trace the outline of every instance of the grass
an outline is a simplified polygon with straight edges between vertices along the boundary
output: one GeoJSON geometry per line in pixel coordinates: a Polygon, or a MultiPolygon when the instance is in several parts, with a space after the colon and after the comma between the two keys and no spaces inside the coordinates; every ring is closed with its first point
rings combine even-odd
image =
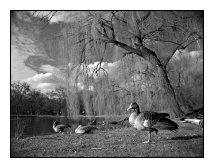
{"type": "Polygon", "coordinates": [[[178,133],[174,133],[167,131],[160,130],[158,135],[152,134],[152,141],[150,144],[146,144],[142,143],[147,139],[147,133],[142,131],[137,131],[132,128],[125,125],[116,125],[102,126],[92,134],[77,135],[72,132],[64,134],[57,134],[24,138],[25,139],[19,139],[11,138],[11,157],[204,157],[204,148],[203,133],[200,127],[191,124],[183,123],[179,123],[180,127],[178,133]]]}
{"type": "Polygon", "coordinates": [[[30,119],[29,118],[23,119],[22,120],[19,116],[16,120],[15,124],[14,137],[15,138],[19,139],[20,138],[22,137],[24,130],[28,123],[30,119]]]}

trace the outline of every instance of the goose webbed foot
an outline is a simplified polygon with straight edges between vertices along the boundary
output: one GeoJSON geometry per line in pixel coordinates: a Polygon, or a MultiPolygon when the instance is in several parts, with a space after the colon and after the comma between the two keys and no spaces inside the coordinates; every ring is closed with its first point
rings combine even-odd
{"type": "Polygon", "coordinates": [[[143,143],[150,143],[150,140],[146,140],[148,141],[144,141],[143,143]]]}
{"type": "Polygon", "coordinates": [[[148,140],[143,142],[144,143],[149,143],[151,138],[151,129],[148,133],[148,140]]]}

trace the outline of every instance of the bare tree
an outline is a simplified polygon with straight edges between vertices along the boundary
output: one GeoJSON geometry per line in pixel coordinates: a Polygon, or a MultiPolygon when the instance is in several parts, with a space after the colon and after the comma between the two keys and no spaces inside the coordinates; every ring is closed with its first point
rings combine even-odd
{"type": "Polygon", "coordinates": [[[141,57],[150,63],[159,76],[159,79],[162,87],[165,91],[166,97],[171,106],[172,110],[177,117],[183,115],[183,112],[179,106],[178,102],[176,98],[175,92],[172,86],[168,77],[166,67],[170,60],[177,50],[184,49],[193,43],[197,43],[199,39],[201,39],[203,35],[203,30],[199,29],[195,29],[191,24],[199,23],[203,17],[203,13],[174,12],[168,11],[112,11],[108,12],[89,12],[89,17],[87,18],[90,24],[88,28],[92,33],[86,38],[92,39],[97,42],[108,44],[112,44],[123,49],[124,49],[124,56],[131,54],[141,57]],[[167,56],[163,59],[158,56],[154,49],[158,43],[166,43],[172,45],[171,50],[171,54],[167,56]]]}
{"type": "Polygon", "coordinates": [[[17,114],[21,114],[24,112],[21,112],[19,108],[21,104],[26,103],[26,101],[24,101],[24,99],[30,91],[30,86],[29,84],[24,82],[25,83],[17,82],[13,82],[11,85],[11,105],[14,105],[16,110],[16,114],[19,115],[17,114]]]}
{"type": "MultiPolygon", "coordinates": [[[[116,47],[120,48],[124,51],[122,57],[133,55],[141,58],[148,62],[156,73],[158,77],[160,85],[164,92],[165,97],[170,105],[172,112],[178,117],[184,114],[180,107],[173,88],[168,77],[167,70],[167,66],[173,56],[177,50],[183,50],[195,43],[195,44],[199,45],[201,39],[203,39],[203,12],[193,11],[128,11],[89,11],[87,12],[77,12],[76,16],[69,16],[75,18],[70,26],[73,32],[71,34],[68,30],[68,27],[65,28],[64,34],[59,36],[64,36],[64,52],[66,62],[70,62],[71,58],[68,56],[70,51],[67,49],[74,48],[71,50],[77,53],[72,52],[73,61],[80,60],[79,64],[85,63],[87,57],[92,57],[90,51],[100,49],[105,49],[108,47],[112,47],[112,49],[116,47]],[[160,55],[157,49],[161,45],[169,46],[164,55],[160,55]],[[71,38],[73,47],[70,48],[69,42],[71,38]],[[73,58],[78,56],[80,59],[73,58]]],[[[57,13],[51,13],[51,18],[57,13]]],[[[72,77],[68,74],[68,81],[72,77]]],[[[99,59],[102,61],[104,56],[99,59]]],[[[109,56],[111,54],[105,54],[109,56]]]]}
{"type": "MultiPolygon", "coordinates": [[[[65,89],[62,87],[57,87],[56,89],[51,91],[47,93],[50,99],[56,100],[56,101],[58,108],[58,113],[59,115],[63,112],[61,111],[66,109],[62,109],[66,107],[66,96],[65,89]]],[[[63,115],[67,115],[67,111],[64,111],[65,114],[63,115]]]]}

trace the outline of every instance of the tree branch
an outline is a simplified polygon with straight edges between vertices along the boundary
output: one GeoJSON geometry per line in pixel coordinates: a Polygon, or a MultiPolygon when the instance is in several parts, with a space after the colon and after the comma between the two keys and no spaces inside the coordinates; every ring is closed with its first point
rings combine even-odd
{"type": "Polygon", "coordinates": [[[172,43],[177,44],[177,47],[173,50],[171,55],[168,57],[166,59],[163,65],[165,69],[166,67],[173,56],[177,50],[182,49],[186,49],[189,45],[198,40],[202,38],[199,36],[198,38],[191,41],[187,44],[186,45],[182,45],[187,41],[188,41],[188,40],[190,36],[188,38],[180,44],[179,43],[171,42],[172,43]]]}
{"type": "Polygon", "coordinates": [[[144,16],[139,19],[136,19],[136,21],[137,25],[138,25],[144,21],[150,16],[151,12],[152,11],[148,11],[148,13],[144,16]]]}
{"type": "Polygon", "coordinates": [[[123,56],[121,57],[124,57],[128,55],[133,54],[132,52],[127,52],[123,53],[123,56]]]}
{"type": "Polygon", "coordinates": [[[129,46],[126,44],[113,39],[108,39],[110,40],[106,40],[107,42],[112,43],[115,45],[120,47],[128,51],[137,55],[142,56],[142,55],[141,51],[129,46]]]}

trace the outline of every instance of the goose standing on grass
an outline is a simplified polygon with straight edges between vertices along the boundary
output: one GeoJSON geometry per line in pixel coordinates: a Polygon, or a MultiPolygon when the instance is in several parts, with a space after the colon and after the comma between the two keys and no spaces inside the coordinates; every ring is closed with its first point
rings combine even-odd
{"type": "Polygon", "coordinates": [[[201,109],[194,110],[193,112],[189,113],[187,113],[184,117],[180,119],[180,122],[192,123],[193,124],[200,125],[203,131],[203,118],[204,112],[203,108],[199,108],[201,109]]]}
{"type": "Polygon", "coordinates": [[[53,124],[53,127],[54,131],[58,133],[62,133],[64,130],[65,129],[69,127],[71,128],[72,127],[68,124],[59,124],[56,120],[53,124]]]}
{"type": "Polygon", "coordinates": [[[97,127],[91,125],[85,126],[80,125],[75,129],[75,133],[80,134],[90,133],[94,131],[93,130],[97,129],[97,127]]]}
{"type": "Polygon", "coordinates": [[[147,131],[148,131],[148,140],[143,143],[147,143],[150,142],[151,137],[151,133],[155,131],[157,135],[158,131],[158,129],[167,130],[169,130],[173,132],[177,132],[179,126],[173,121],[169,119],[168,120],[169,114],[167,113],[161,113],[149,111],[146,111],[140,112],[140,109],[137,103],[135,101],[133,104],[132,102],[127,110],[128,111],[133,108],[134,112],[132,112],[129,118],[129,122],[132,126],[138,130],[147,131]]]}

